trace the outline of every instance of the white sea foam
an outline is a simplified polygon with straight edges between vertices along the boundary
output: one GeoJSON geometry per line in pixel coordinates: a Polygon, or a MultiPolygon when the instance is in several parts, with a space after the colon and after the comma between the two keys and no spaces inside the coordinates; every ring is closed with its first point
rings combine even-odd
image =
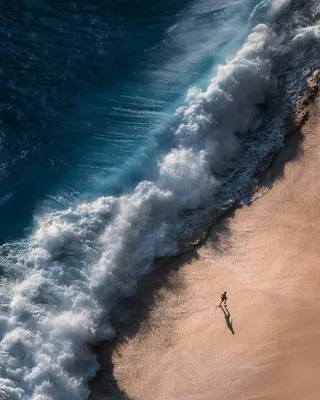
{"type": "Polygon", "coordinates": [[[50,400],[86,399],[88,394],[87,380],[96,373],[99,364],[87,345],[93,341],[110,338],[115,334],[110,319],[110,312],[119,298],[133,294],[137,280],[150,271],[156,257],[174,255],[179,251],[180,241],[192,234],[195,227],[184,215],[185,210],[213,208],[220,193],[225,190],[221,176],[240,154],[243,146],[240,137],[258,128],[260,121],[259,107],[274,88],[274,80],[272,75],[276,36],[266,24],[256,26],[241,49],[229,63],[221,67],[205,92],[194,88],[188,92],[185,106],[177,110],[180,124],[172,130],[175,146],[170,152],[157,161],[157,171],[153,181],[143,181],[130,193],[117,197],[103,197],[94,202],[81,204],[75,208],[38,217],[36,231],[12,260],[21,277],[9,285],[5,300],[9,305],[0,314],[1,339],[0,348],[0,397],[14,399],[50,400]]]}
{"type": "Polygon", "coordinates": [[[314,26],[310,26],[298,29],[294,39],[295,42],[305,43],[306,41],[313,40],[319,41],[320,37],[320,25],[316,25],[314,26]]]}

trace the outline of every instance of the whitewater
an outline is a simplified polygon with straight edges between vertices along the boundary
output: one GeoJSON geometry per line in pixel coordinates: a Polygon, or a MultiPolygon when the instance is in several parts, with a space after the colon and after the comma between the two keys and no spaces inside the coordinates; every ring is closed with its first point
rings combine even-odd
{"type": "MultiPolygon", "coordinates": [[[[116,333],[111,321],[111,314],[121,299],[133,295],[139,279],[150,272],[158,258],[174,256],[185,251],[203,238],[216,216],[238,202],[250,202],[256,174],[267,166],[272,153],[283,147],[286,129],[286,120],[294,108],[296,96],[315,65],[320,37],[320,28],[314,16],[319,16],[319,6],[310,2],[301,9],[296,0],[251,2],[251,10],[241,30],[241,47],[237,40],[222,50],[227,61],[210,70],[211,80],[190,87],[185,98],[168,121],[163,134],[170,146],[161,148],[151,143],[148,152],[153,155],[146,164],[148,168],[141,180],[118,195],[99,196],[93,200],[81,200],[67,208],[36,213],[34,230],[25,238],[3,244],[0,249],[2,273],[0,281],[0,398],[16,400],[87,399],[89,394],[88,381],[98,372],[99,364],[90,346],[100,341],[113,338],[116,333]]],[[[153,137],[153,141],[162,140],[160,134],[153,137]]],[[[140,164],[138,155],[133,163],[140,164]]],[[[204,9],[207,2],[199,2],[204,9]]],[[[168,32],[173,35],[176,27],[168,32]]]]}

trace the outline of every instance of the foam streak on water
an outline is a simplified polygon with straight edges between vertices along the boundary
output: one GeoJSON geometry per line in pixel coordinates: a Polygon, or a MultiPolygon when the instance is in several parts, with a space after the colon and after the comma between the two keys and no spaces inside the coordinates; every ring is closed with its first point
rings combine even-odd
{"type": "MultiPolygon", "coordinates": [[[[1,255],[5,261],[0,319],[1,338],[0,349],[0,398],[47,400],[86,399],[88,394],[87,380],[96,373],[99,364],[87,345],[97,340],[111,338],[115,333],[109,320],[110,312],[118,300],[134,293],[137,280],[152,269],[155,258],[178,254],[182,242],[193,237],[198,228],[197,224],[205,214],[239,199],[241,185],[247,187],[263,158],[283,140],[283,132],[273,131],[273,125],[265,122],[261,108],[277,89],[275,76],[280,59],[294,55],[302,40],[306,47],[309,39],[319,40],[319,28],[308,27],[284,35],[275,21],[290,4],[277,1],[271,6],[270,16],[272,23],[259,24],[253,28],[244,45],[229,62],[219,68],[206,90],[190,88],[184,106],[177,110],[178,123],[171,126],[173,147],[168,153],[158,158],[152,179],[140,182],[134,190],[119,197],[100,197],[95,201],[81,204],[74,208],[38,216],[36,231],[24,242],[2,245],[1,255]],[[251,138],[256,145],[250,148],[251,138]],[[269,144],[272,137],[276,144],[269,144]]],[[[283,88],[285,84],[280,82],[277,88],[283,88]]]]}

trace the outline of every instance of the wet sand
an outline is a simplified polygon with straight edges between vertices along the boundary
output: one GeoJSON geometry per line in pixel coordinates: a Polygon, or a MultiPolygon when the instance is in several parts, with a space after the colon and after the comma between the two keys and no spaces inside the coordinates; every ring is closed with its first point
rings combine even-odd
{"type": "Polygon", "coordinates": [[[170,284],[158,288],[155,305],[137,332],[128,339],[117,344],[112,356],[114,379],[119,390],[117,395],[95,398],[150,400],[194,400],[198,399],[223,400],[247,400],[251,399],[278,400],[318,400],[320,396],[320,308],[320,181],[320,101],[318,98],[312,105],[303,104],[297,115],[297,120],[302,127],[290,135],[286,148],[274,157],[270,171],[273,188],[252,204],[230,212],[219,221],[206,242],[192,259],[170,275],[170,284]],[[227,309],[218,307],[220,295],[226,289],[229,297],[227,309]]]}

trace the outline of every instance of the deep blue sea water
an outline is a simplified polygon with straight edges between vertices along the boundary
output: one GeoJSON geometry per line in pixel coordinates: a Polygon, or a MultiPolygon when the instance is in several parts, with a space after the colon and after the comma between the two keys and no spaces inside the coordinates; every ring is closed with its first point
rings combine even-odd
{"type": "Polygon", "coordinates": [[[1,146],[0,217],[2,221],[0,235],[1,242],[21,234],[32,225],[31,218],[44,198],[54,199],[45,205],[50,208],[68,206],[81,195],[118,193],[137,182],[143,173],[145,163],[154,156],[156,143],[151,144],[153,135],[165,129],[173,115],[175,104],[185,96],[188,86],[204,79],[217,62],[222,60],[219,51],[231,41],[243,40],[238,28],[248,16],[247,1],[198,2],[167,0],[153,2],[134,0],[64,2],[65,1],[13,1],[0,3],[1,73],[1,146]],[[132,160],[126,172],[120,171],[127,160],[132,160]]]}
{"type": "Polygon", "coordinates": [[[299,0],[179,0],[47,1],[0,1],[0,133],[0,398],[14,400],[87,399],[89,391],[88,381],[100,367],[88,344],[115,336],[110,317],[121,299],[134,294],[137,281],[151,270],[157,257],[177,255],[201,239],[212,222],[212,215],[249,198],[256,172],[264,166],[269,155],[283,146],[285,119],[294,106],[295,93],[310,72],[319,50],[318,5],[310,1],[302,9],[299,0]]]}

